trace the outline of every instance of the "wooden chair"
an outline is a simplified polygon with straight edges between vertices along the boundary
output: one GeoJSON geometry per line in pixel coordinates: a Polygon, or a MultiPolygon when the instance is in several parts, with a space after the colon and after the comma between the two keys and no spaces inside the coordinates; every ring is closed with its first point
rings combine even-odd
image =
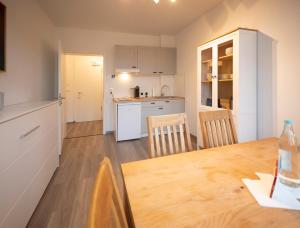
{"type": "Polygon", "coordinates": [[[167,115],[157,116],[148,116],[148,122],[149,154],[150,158],[158,157],[176,153],[190,151],[192,150],[191,140],[186,114],[182,113],[180,114],[167,115]],[[166,142],[165,134],[167,133],[168,142],[166,142]],[[179,145],[178,134],[180,141],[180,149],[179,145]]]}
{"type": "Polygon", "coordinates": [[[121,228],[127,228],[128,226],[124,209],[120,195],[110,161],[106,156],[102,162],[99,170],[94,187],[91,203],[88,219],[88,228],[102,228],[106,227],[121,228]]]}
{"type": "Polygon", "coordinates": [[[219,110],[217,111],[212,111],[200,112],[199,115],[202,134],[203,138],[204,146],[205,148],[209,148],[227,145],[234,144],[238,143],[238,139],[231,112],[230,110],[219,110]]]}

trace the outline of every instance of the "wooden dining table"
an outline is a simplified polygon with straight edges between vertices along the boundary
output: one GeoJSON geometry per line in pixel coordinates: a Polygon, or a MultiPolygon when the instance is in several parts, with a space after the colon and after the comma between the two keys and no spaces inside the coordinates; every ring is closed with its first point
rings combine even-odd
{"type": "Polygon", "coordinates": [[[242,181],[243,178],[257,179],[256,172],[268,173],[273,174],[276,160],[278,156],[278,146],[276,137],[264,140],[184,153],[151,159],[122,164],[122,170],[124,177],[127,194],[135,227],[140,228],[147,228],[164,227],[168,228],[185,227],[278,227],[300,227],[300,211],[261,207],[256,201],[242,181]]]}

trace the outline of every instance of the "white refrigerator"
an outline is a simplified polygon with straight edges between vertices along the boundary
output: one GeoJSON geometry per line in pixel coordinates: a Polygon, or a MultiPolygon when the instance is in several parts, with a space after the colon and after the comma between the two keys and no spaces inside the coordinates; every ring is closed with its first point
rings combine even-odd
{"type": "Polygon", "coordinates": [[[116,141],[121,141],[135,139],[141,138],[141,103],[137,102],[133,102],[135,103],[121,103],[117,104],[116,109],[116,115],[117,113],[116,122],[116,141]]]}

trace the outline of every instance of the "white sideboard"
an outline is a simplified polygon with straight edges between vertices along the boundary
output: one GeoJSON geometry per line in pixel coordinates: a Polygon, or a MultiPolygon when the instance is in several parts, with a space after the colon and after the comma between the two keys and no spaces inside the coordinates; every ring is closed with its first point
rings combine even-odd
{"type": "Polygon", "coordinates": [[[0,112],[0,180],[1,185],[0,190],[0,227],[5,228],[26,227],[27,224],[46,188],[51,178],[59,164],[58,141],[58,103],[55,101],[42,101],[9,106],[0,112]]]}

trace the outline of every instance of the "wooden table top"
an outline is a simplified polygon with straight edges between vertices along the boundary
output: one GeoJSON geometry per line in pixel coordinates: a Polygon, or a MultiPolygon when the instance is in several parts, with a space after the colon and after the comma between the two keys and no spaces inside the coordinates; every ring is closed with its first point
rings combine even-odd
{"type": "Polygon", "coordinates": [[[295,211],[260,207],[241,180],[243,178],[257,179],[255,172],[273,173],[274,168],[277,157],[277,139],[272,138],[265,140],[185,153],[168,156],[123,164],[122,169],[134,221],[137,228],[143,227],[147,228],[162,227],[265,227],[300,227],[300,212],[295,211]]]}

